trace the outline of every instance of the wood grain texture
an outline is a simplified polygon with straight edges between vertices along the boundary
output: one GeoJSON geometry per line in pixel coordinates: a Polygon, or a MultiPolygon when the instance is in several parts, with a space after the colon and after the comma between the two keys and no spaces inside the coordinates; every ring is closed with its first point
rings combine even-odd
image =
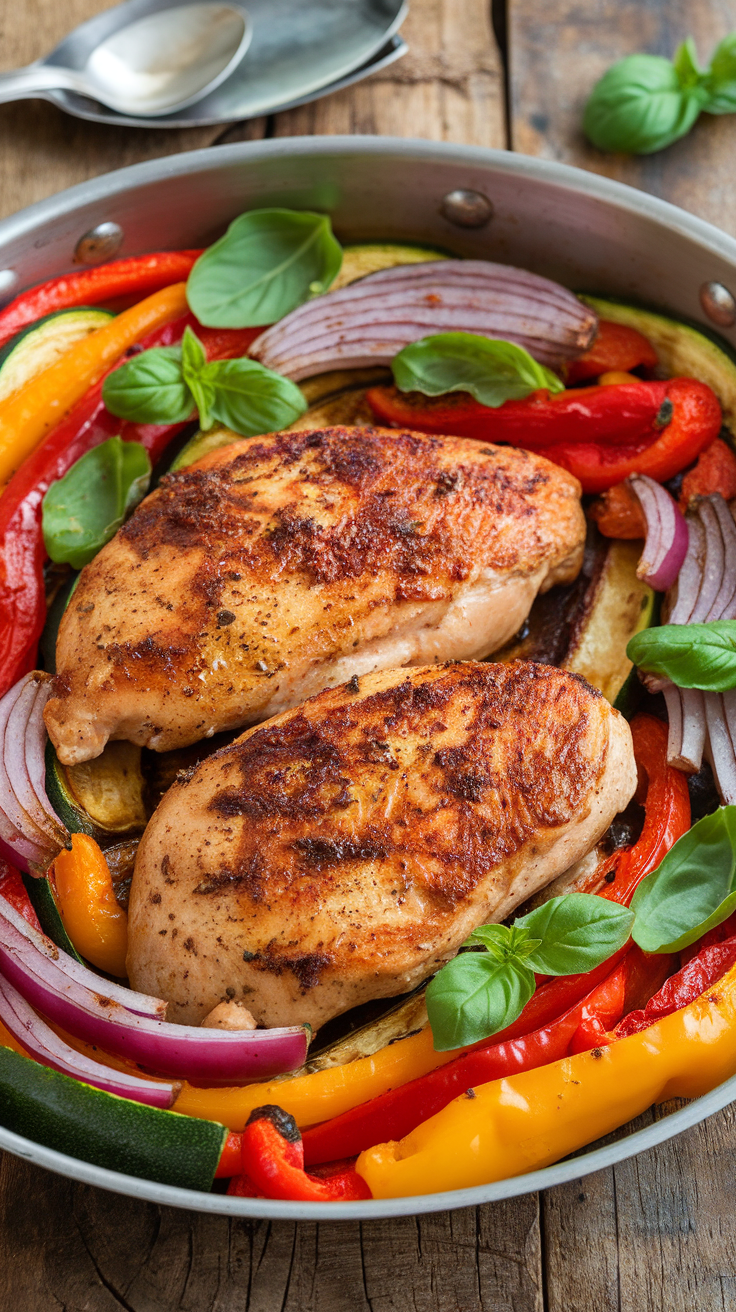
{"type": "Polygon", "coordinates": [[[324,1312],[528,1312],[543,1312],[540,1240],[537,1201],[532,1197],[486,1207],[424,1217],[348,1224],[300,1224],[245,1221],[187,1213],[105,1193],[69,1182],[5,1155],[0,1172],[5,1221],[0,1227],[0,1308],[36,1312],[114,1312],[324,1312]]]}
{"type": "Polygon", "coordinates": [[[709,60],[716,42],[736,27],[736,2],[730,0],[596,0],[554,0],[542,6],[535,0],[509,0],[509,31],[511,142],[516,151],[574,164],[643,189],[679,205],[736,235],[736,116],[702,116],[690,135],[667,149],[650,156],[632,157],[602,154],[587,142],[581,131],[583,106],[596,81],[614,61],[639,50],[671,57],[679,43],[688,35],[694,35],[702,64],[709,60]]]}
{"type": "MultiPolygon", "coordinates": [[[[0,104],[0,217],[4,217],[55,192],[120,167],[169,154],[206,146],[216,141],[223,129],[219,126],[181,130],[118,128],[74,119],[47,102],[38,100],[0,104]]],[[[46,54],[72,27],[112,5],[94,0],[0,0],[0,71],[18,67],[46,54]]],[[[259,119],[244,125],[242,140],[264,136],[265,120],[259,119]]]]}
{"type": "MultiPolygon", "coordinates": [[[[543,1204],[548,1312],[663,1312],[728,1312],[736,1306],[736,1268],[734,1264],[733,1149],[736,1138],[736,1111],[731,1107],[654,1150],[598,1173],[545,1193],[543,1204]]],[[[635,1129],[652,1122],[679,1104],[674,1103],[638,1118],[635,1129]]]]}

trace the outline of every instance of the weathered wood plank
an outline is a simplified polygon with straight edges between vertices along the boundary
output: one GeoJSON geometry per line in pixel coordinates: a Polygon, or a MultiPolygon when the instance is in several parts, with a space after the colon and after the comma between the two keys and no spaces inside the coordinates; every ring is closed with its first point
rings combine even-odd
{"type": "MultiPolygon", "coordinates": [[[[736,1111],[731,1107],[653,1151],[624,1162],[613,1168],[546,1193],[544,1200],[545,1254],[549,1312],[605,1312],[616,1308],[624,1312],[689,1312],[715,1312],[736,1307],[736,1274],[732,1257],[736,1232],[733,1205],[733,1147],[736,1140],[736,1111]]],[[[642,1116],[636,1125],[647,1124],[664,1110],[642,1116]]]]}
{"type": "Polygon", "coordinates": [[[163,1208],[71,1183],[5,1155],[0,1172],[4,1219],[0,1229],[0,1307],[42,1312],[57,1308],[102,1312],[122,1308],[134,1312],[403,1312],[543,1312],[540,1244],[537,1199],[529,1197],[484,1208],[383,1222],[302,1224],[237,1221],[163,1208]]]}
{"type": "MultiPolygon", "coordinates": [[[[212,144],[222,132],[221,126],[180,130],[119,128],[84,122],[65,115],[54,106],[42,101],[27,101],[0,105],[0,218],[58,191],[121,166],[212,144]]],[[[0,0],[0,69],[10,69],[32,61],[49,51],[72,27],[108,6],[96,0],[64,0],[63,5],[49,0],[0,0]]],[[[265,119],[244,124],[241,140],[264,136],[265,119]]]]}
{"type": "Polygon", "coordinates": [[[585,101],[597,79],[616,60],[639,50],[671,57],[680,41],[693,34],[703,63],[709,58],[717,41],[736,27],[736,6],[732,0],[712,0],[695,5],[686,0],[578,0],[555,0],[542,7],[534,0],[510,0],[509,29],[511,140],[513,150],[573,164],[630,184],[676,203],[731,233],[736,233],[736,118],[703,115],[691,135],[660,153],[639,158],[606,155],[594,149],[585,139],[580,128],[585,101]]]}

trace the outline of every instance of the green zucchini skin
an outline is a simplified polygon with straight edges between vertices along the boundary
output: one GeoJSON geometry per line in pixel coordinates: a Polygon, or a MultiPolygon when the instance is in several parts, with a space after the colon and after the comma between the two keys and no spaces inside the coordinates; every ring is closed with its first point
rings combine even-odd
{"type": "Polygon", "coordinates": [[[210,1191],[228,1130],[218,1123],[163,1111],[104,1092],[48,1068],[9,1049],[0,1046],[0,1117],[5,1128],[48,1148],[107,1169],[168,1185],[206,1192],[210,1191]]]}
{"type": "Polygon", "coordinates": [[[36,877],[23,874],[22,878],[25,889],[43,931],[57,947],[82,964],[87,964],[74,947],[67,933],[48,877],[36,877]]]}
{"type": "Polygon", "coordinates": [[[50,313],[23,329],[0,350],[0,399],[23,386],[61,357],[64,349],[68,349],[114,317],[112,312],[93,307],[75,307],[50,313]]]}

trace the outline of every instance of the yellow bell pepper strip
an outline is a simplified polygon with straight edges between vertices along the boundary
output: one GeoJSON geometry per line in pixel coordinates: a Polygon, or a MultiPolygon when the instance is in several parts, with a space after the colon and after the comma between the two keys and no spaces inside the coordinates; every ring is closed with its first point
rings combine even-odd
{"type": "Polygon", "coordinates": [[[697,1098],[736,1073],[736,966],[699,998],[644,1030],[615,1043],[467,1091],[403,1139],[378,1145],[362,1153],[355,1165],[376,1198],[405,1197],[472,1187],[530,1172],[550,1164],[619,1127],[654,1104],[674,1097],[697,1098]]]}
{"type": "MultiPolygon", "coordinates": [[[[198,1088],[185,1083],[176,1104],[176,1111],[209,1120],[213,1116],[234,1131],[242,1130],[251,1112],[266,1101],[277,1104],[293,1116],[301,1129],[338,1116],[378,1096],[427,1074],[477,1047],[487,1046],[487,1039],[469,1047],[445,1052],[435,1052],[431,1031],[428,1026],[419,1032],[394,1041],[372,1055],[319,1071],[237,1088],[198,1088]]],[[[551,980],[539,988],[516,1021],[493,1037],[494,1043],[513,1039],[539,1029],[568,1010],[609,974],[628,949],[624,949],[591,972],[551,980]]]]}
{"type": "Polygon", "coordinates": [[[160,290],[122,313],[105,325],[76,344],[57,361],[26,385],[0,402],[0,484],[4,484],[47,434],[121,356],[144,336],[170,320],[187,312],[186,284],[181,282],[160,290]]]}
{"type": "Polygon", "coordinates": [[[284,1079],[233,1088],[199,1088],[185,1083],[176,1101],[174,1111],[210,1120],[213,1114],[232,1131],[242,1131],[252,1111],[267,1103],[277,1104],[293,1117],[300,1128],[331,1118],[391,1088],[404,1083],[455,1058],[458,1052],[435,1053],[431,1031],[427,1027],[418,1033],[410,1035],[381,1049],[371,1056],[360,1058],[347,1064],[284,1079]]]}
{"type": "Polygon", "coordinates": [[[67,933],[77,951],[93,965],[111,975],[124,978],[126,974],[125,960],[127,948],[127,914],[117,901],[105,856],[94,839],[84,833],[72,834],[72,848],[61,850],[54,863],[53,876],[60,913],[67,933]]]}

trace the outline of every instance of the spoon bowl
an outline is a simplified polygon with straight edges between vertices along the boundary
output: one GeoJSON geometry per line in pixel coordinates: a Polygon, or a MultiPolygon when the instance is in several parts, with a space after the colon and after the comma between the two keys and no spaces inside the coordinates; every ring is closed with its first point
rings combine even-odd
{"type": "Polygon", "coordinates": [[[247,11],[238,3],[224,3],[220,0],[201,0],[159,9],[142,17],[133,17],[137,5],[120,5],[116,12],[121,21],[114,31],[92,49],[81,70],[50,61],[39,61],[20,70],[0,76],[0,102],[52,90],[69,90],[85,95],[122,114],[150,118],[175,112],[199,102],[229,76],[246,53],[252,38],[252,25],[247,11]]]}

